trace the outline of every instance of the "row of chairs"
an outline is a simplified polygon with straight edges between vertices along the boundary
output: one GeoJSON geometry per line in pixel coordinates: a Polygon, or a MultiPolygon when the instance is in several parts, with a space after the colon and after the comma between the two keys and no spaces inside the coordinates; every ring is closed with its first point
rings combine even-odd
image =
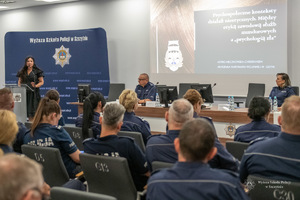
{"type": "MultiPolygon", "coordinates": [[[[119,199],[129,200],[138,199],[145,194],[136,190],[128,165],[127,159],[122,157],[112,157],[80,153],[81,166],[88,186],[88,191],[96,193],[109,195],[119,199]]],[[[52,187],[57,186],[61,186],[70,180],[60,154],[59,149],[48,147],[41,147],[24,144],[22,147],[22,152],[28,157],[43,165],[43,173],[45,181],[52,187]]]]}
{"type": "MultiPolygon", "coordinates": [[[[87,154],[80,154],[81,164],[88,186],[88,193],[73,191],[66,189],[53,187],[51,194],[52,199],[60,200],[63,192],[67,193],[64,199],[72,198],[72,200],[81,199],[84,197],[104,199],[115,199],[113,198],[128,200],[138,199],[145,194],[142,192],[137,192],[132,179],[126,158],[111,157],[87,154]],[[100,196],[92,193],[102,194],[100,196]],[[78,197],[74,197],[75,193],[78,197]]],[[[279,181],[250,175],[245,185],[252,200],[257,200],[263,198],[267,200],[270,199],[296,199],[300,198],[300,183],[287,182],[283,181],[279,181]]],[[[53,184],[51,181],[57,181],[63,175],[56,173],[60,170],[56,170],[56,164],[60,162],[60,167],[67,177],[67,173],[61,159],[61,157],[58,149],[46,147],[40,147],[27,145],[23,145],[22,149],[26,155],[40,163],[44,166],[44,171],[45,181],[51,186],[60,186],[65,183],[68,179],[64,180],[60,183],[53,184]],[[53,154],[55,158],[53,159],[53,154]]],[[[173,164],[155,161],[151,164],[155,170],[172,167],[173,164]]]]}

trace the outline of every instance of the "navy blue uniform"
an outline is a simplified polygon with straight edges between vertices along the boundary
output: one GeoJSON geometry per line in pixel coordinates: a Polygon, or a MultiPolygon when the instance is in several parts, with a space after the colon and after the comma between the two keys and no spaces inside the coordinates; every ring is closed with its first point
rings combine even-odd
{"type": "Polygon", "coordinates": [[[269,138],[273,137],[277,137],[281,130],[281,127],[278,125],[273,124],[269,124],[266,120],[262,118],[262,119],[258,121],[254,121],[254,119],[251,123],[238,127],[236,130],[234,138],[234,141],[245,142],[249,143],[250,142],[258,138],[265,137],[269,137],[269,138]]]}
{"type": "Polygon", "coordinates": [[[19,131],[18,132],[16,136],[16,138],[13,144],[13,148],[15,152],[22,153],[21,146],[23,145],[23,141],[25,134],[28,130],[25,125],[21,122],[18,122],[19,131]]]}
{"type": "Polygon", "coordinates": [[[154,101],[156,96],[156,88],[154,84],[150,82],[148,82],[144,87],[140,85],[137,85],[135,91],[137,93],[137,97],[140,99],[151,99],[149,100],[154,101]]]}
{"type": "Polygon", "coordinates": [[[147,200],[160,199],[166,200],[183,199],[189,199],[206,200],[211,199],[234,200],[239,200],[250,199],[245,193],[235,173],[225,170],[219,170],[210,168],[209,165],[199,162],[178,162],[170,169],[164,169],[152,174],[148,181],[147,196],[147,200]]]}
{"type": "Polygon", "coordinates": [[[123,124],[121,128],[121,131],[126,131],[139,132],[142,134],[144,143],[146,145],[148,137],[151,135],[150,127],[149,123],[140,117],[136,116],[134,112],[128,112],[126,111],[124,115],[123,124]]]}
{"type": "MultiPolygon", "coordinates": [[[[94,138],[98,138],[96,137],[100,136],[101,130],[100,117],[100,113],[96,112],[94,112],[93,119],[92,123],[91,121],[91,126],[90,128],[92,129],[94,138]]],[[[75,126],[78,127],[82,127],[83,118],[83,114],[81,114],[76,118],[75,122],[75,126]]]]}
{"type": "Polygon", "coordinates": [[[69,155],[77,151],[77,148],[75,144],[72,140],[68,133],[61,127],[59,126],[52,126],[51,124],[43,123],[38,125],[34,132],[34,136],[32,137],[29,131],[26,134],[24,138],[24,144],[57,148],[60,150],[61,156],[65,166],[68,173],[71,178],[74,178],[76,173],[77,173],[76,167],[77,167],[76,163],[73,161],[69,155]]]}
{"type": "Polygon", "coordinates": [[[119,137],[116,135],[108,135],[110,136],[100,137],[96,139],[91,138],[87,139],[83,142],[84,150],[85,153],[116,157],[123,157],[127,159],[131,174],[137,190],[142,191],[144,186],[146,185],[147,177],[143,175],[148,171],[146,159],[145,159],[144,155],[138,146],[134,142],[132,139],[125,137],[119,137]]]}
{"type": "Polygon", "coordinates": [[[59,127],[60,126],[64,126],[65,125],[65,121],[63,116],[61,114],[61,117],[58,122],[59,127]]]}
{"type": "Polygon", "coordinates": [[[240,169],[240,178],[242,182],[250,175],[254,175],[266,177],[277,180],[292,181],[300,182],[300,178],[300,139],[300,135],[293,135],[281,132],[279,136],[277,137],[254,142],[253,144],[249,146],[242,159],[240,169]]]}
{"type": "Polygon", "coordinates": [[[0,148],[3,152],[5,154],[9,153],[13,153],[14,152],[12,148],[10,146],[2,144],[0,144],[0,148]]]}
{"type": "MultiPolygon", "coordinates": [[[[151,163],[154,161],[161,161],[165,162],[174,163],[178,160],[178,156],[174,146],[174,141],[179,135],[180,130],[169,130],[166,135],[154,135],[149,138],[146,148],[146,156],[148,163],[150,169],[152,169],[151,163]]],[[[219,168],[231,170],[237,172],[239,165],[238,161],[227,151],[217,138],[215,140],[215,146],[218,151],[214,158],[208,162],[212,168],[219,168]]]]}
{"type": "Polygon", "coordinates": [[[289,86],[283,88],[277,87],[273,87],[272,91],[270,93],[269,98],[270,96],[273,100],[275,95],[277,98],[278,107],[281,107],[286,97],[287,99],[290,96],[295,95],[295,93],[293,89],[289,86]]]}

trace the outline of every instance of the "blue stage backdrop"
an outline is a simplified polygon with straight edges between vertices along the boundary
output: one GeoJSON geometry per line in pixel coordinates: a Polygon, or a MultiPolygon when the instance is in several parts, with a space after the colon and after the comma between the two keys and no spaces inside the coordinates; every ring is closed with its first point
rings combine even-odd
{"type": "Polygon", "coordinates": [[[69,102],[78,102],[77,91],[77,87],[79,83],[86,83],[91,84],[92,91],[98,91],[107,97],[110,85],[106,33],[104,29],[100,28],[66,31],[32,32],[8,32],[5,36],[5,84],[17,84],[17,79],[16,74],[24,65],[25,59],[28,55],[32,55],[35,59],[36,65],[44,71],[44,85],[40,88],[42,97],[50,89],[57,89],[60,94],[60,104],[66,123],[73,123],[78,114],[76,105],[70,105],[69,102]]]}

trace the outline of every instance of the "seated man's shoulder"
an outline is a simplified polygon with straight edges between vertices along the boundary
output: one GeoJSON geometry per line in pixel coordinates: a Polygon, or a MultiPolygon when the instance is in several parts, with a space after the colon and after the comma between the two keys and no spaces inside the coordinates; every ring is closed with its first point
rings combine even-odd
{"type": "Polygon", "coordinates": [[[167,140],[168,142],[167,137],[167,136],[163,134],[154,134],[156,135],[152,135],[148,137],[147,145],[148,147],[148,144],[155,144],[159,142],[164,142],[164,144],[167,140]]]}
{"type": "Polygon", "coordinates": [[[84,144],[88,144],[98,141],[94,138],[89,138],[85,139],[82,143],[84,144]]]}
{"type": "Polygon", "coordinates": [[[130,137],[124,136],[118,136],[119,142],[124,143],[132,143],[133,144],[134,143],[134,139],[130,137]]]}

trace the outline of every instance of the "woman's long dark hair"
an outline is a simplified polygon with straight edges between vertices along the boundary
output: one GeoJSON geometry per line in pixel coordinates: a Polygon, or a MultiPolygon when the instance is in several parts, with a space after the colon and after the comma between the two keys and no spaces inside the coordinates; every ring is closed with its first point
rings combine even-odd
{"type": "Polygon", "coordinates": [[[39,125],[43,118],[43,116],[48,116],[52,113],[60,114],[61,109],[59,105],[58,105],[56,101],[52,100],[51,101],[48,97],[44,97],[40,102],[34,117],[33,120],[31,128],[31,134],[33,137],[34,133],[34,132],[37,126],[39,125]]]}
{"type": "Polygon", "coordinates": [[[20,71],[21,76],[20,74],[21,83],[23,83],[25,79],[27,74],[27,68],[28,70],[27,62],[29,58],[30,60],[30,57],[33,61],[34,62],[33,69],[38,70],[40,70],[35,63],[35,59],[31,56],[29,56],[25,58],[25,63],[24,65],[20,71]]]}
{"type": "Polygon", "coordinates": [[[102,107],[102,108],[105,106],[106,102],[103,95],[99,92],[91,92],[85,99],[83,105],[83,118],[82,125],[83,139],[85,139],[89,137],[89,136],[88,132],[93,120],[94,110],[97,106],[99,101],[101,101],[102,107]]]}

